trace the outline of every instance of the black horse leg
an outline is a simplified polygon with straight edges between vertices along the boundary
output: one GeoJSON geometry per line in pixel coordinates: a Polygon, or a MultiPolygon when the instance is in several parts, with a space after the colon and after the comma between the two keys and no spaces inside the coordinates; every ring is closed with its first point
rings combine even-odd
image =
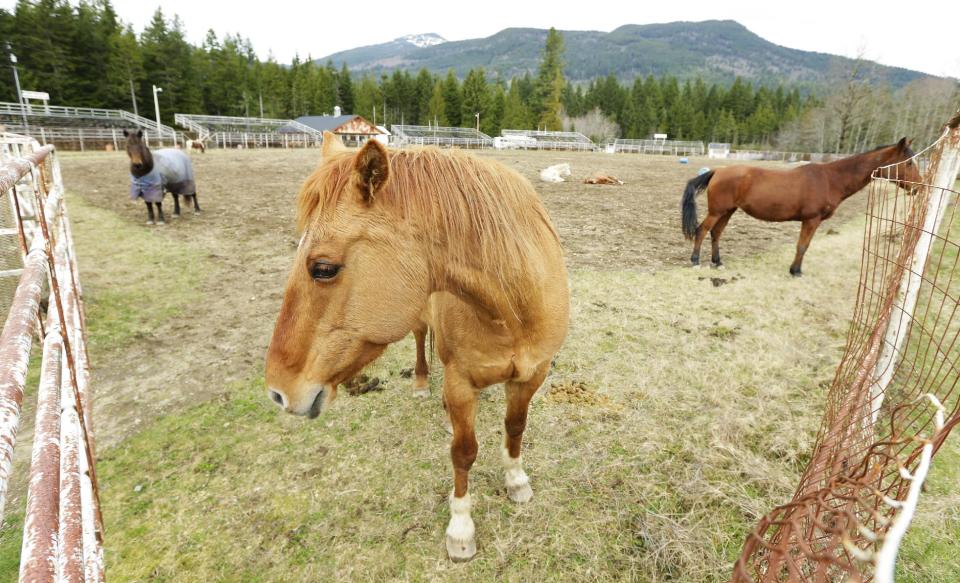
{"type": "Polygon", "coordinates": [[[153,203],[144,201],[146,206],[148,214],[148,220],[146,224],[151,225],[155,223],[155,218],[153,208],[153,203]]]}
{"type": "Polygon", "coordinates": [[[157,224],[165,224],[164,214],[163,213],[162,206],[162,202],[157,202],[156,204],[158,213],[158,217],[157,224]]]}
{"type": "Polygon", "coordinates": [[[195,192],[192,196],[193,199],[194,211],[196,213],[202,212],[198,204],[197,198],[197,194],[195,192]]]}
{"type": "Polygon", "coordinates": [[[175,205],[174,209],[173,218],[179,218],[181,213],[179,199],[179,195],[177,194],[173,194],[175,205]]]}

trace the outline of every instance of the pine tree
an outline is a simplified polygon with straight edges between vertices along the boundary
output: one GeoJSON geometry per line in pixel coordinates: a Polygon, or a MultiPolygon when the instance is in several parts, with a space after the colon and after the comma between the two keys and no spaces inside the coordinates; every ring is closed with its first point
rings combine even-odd
{"type": "Polygon", "coordinates": [[[337,77],[337,90],[339,105],[341,106],[344,113],[354,113],[355,105],[352,80],[348,69],[346,63],[343,63],[342,67],[337,77]]]}
{"type": "Polygon", "coordinates": [[[534,99],[532,103],[534,114],[537,118],[539,126],[552,131],[562,130],[561,116],[562,104],[562,95],[565,84],[563,69],[563,55],[564,49],[563,36],[552,26],[548,32],[545,45],[537,75],[534,99]]]}
{"type": "Polygon", "coordinates": [[[462,101],[459,83],[452,69],[450,69],[444,82],[443,92],[445,101],[445,110],[448,122],[450,126],[457,127],[461,126],[461,107],[462,101]]]}
{"type": "Polygon", "coordinates": [[[445,85],[438,80],[434,84],[427,110],[425,123],[426,125],[443,126],[450,126],[446,111],[446,101],[444,89],[445,85]]]}

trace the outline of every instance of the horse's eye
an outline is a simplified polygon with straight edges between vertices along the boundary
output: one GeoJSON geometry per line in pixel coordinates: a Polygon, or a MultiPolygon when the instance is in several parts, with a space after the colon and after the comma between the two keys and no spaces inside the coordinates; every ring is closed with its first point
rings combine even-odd
{"type": "Polygon", "coordinates": [[[315,280],[329,280],[335,277],[338,273],[341,267],[342,266],[322,261],[318,261],[313,263],[310,269],[311,277],[315,280]]]}

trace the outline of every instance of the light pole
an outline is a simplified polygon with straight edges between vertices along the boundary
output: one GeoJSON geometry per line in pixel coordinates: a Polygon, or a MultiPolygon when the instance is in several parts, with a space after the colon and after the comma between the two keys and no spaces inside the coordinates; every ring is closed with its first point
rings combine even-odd
{"type": "Polygon", "coordinates": [[[155,105],[155,112],[157,128],[158,140],[162,146],[161,121],[159,107],[158,98],[157,94],[163,91],[163,89],[155,85],[152,85],[154,103],[155,105]]]}
{"type": "Polygon", "coordinates": [[[476,129],[479,134],[480,117],[480,113],[478,111],[476,114],[475,112],[476,122],[476,129]]]}
{"type": "Polygon", "coordinates": [[[17,93],[18,101],[21,107],[21,112],[25,128],[29,127],[24,106],[24,101],[18,75],[17,63],[18,61],[16,56],[11,50],[10,54],[11,68],[12,66],[15,81],[15,85],[17,93]]]}

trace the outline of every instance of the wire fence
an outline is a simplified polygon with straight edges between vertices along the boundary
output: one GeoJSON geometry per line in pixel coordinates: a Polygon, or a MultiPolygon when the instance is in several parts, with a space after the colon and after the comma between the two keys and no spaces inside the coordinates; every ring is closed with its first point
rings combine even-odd
{"type": "Polygon", "coordinates": [[[22,267],[0,338],[0,519],[4,514],[32,347],[36,337],[42,340],[41,374],[36,393],[36,417],[20,559],[20,582],[100,582],[104,580],[103,536],[92,434],[89,360],[87,356],[85,318],[71,228],[68,218],[59,165],[52,146],[40,147],[37,142],[5,134],[0,137],[0,193],[12,203],[22,267]]]}
{"type": "Polygon", "coordinates": [[[791,501],[770,511],[748,536],[741,555],[734,568],[733,581],[796,582],[893,580],[893,567],[899,543],[912,518],[931,459],[960,419],[960,317],[960,270],[960,216],[957,212],[955,182],[960,165],[960,112],[946,124],[941,139],[909,160],[876,170],[870,185],[858,294],[846,347],[827,398],[826,408],[812,456],[791,501]],[[907,164],[916,164],[923,172],[922,183],[904,183],[907,164]]]}

